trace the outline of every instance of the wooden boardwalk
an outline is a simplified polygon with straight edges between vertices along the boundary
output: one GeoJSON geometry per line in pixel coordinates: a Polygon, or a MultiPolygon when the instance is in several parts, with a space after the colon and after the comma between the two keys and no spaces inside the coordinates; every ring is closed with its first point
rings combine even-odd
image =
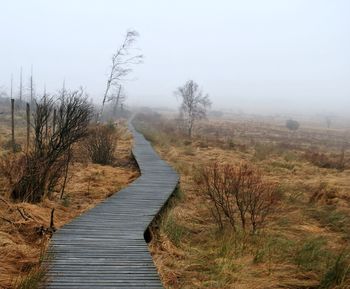
{"type": "Polygon", "coordinates": [[[54,236],[51,242],[51,248],[53,252],[53,259],[48,274],[49,279],[48,288],[54,289],[67,288],[71,289],[78,288],[163,288],[156,269],[144,238],[144,232],[174,191],[179,179],[178,174],[165,162],[155,152],[148,141],[131,126],[130,128],[134,137],[133,153],[141,171],[141,176],[127,187],[61,228],[54,236]]]}

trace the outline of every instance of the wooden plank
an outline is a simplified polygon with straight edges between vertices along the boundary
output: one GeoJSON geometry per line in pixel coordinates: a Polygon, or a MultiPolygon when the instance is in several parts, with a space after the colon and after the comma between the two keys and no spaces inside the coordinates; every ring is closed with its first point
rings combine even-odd
{"type": "Polygon", "coordinates": [[[126,188],[99,204],[94,208],[67,224],[56,233],[51,241],[50,250],[53,255],[48,274],[49,278],[48,287],[54,289],[73,288],[163,288],[160,281],[158,274],[143,237],[145,231],[150,223],[154,219],[176,188],[179,179],[178,175],[165,161],[161,160],[148,141],[130,125],[129,126],[134,138],[133,153],[142,175],[126,188]]]}

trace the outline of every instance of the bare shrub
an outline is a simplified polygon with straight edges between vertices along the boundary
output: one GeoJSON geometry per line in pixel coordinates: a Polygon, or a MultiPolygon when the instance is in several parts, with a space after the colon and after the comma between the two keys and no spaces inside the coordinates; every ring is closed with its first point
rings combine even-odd
{"type": "Polygon", "coordinates": [[[114,159],[115,159],[114,155],[116,147],[117,138],[117,134],[116,129],[114,125],[97,125],[90,128],[88,136],[85,140],[84,145],[92,162],[98,164],[105,165],[113,163],[114,159]]]}
{"type": "Polygon", "coordinates": [[[223,228],[223,218],[227,219],[235,231],[239,222],[242,228],[245,232],[249,225],[251,232],[255,233],[257,230],[265,225],[267,216],[275,209],[278,199],[277,191],[274,185],[263,180],[260,172],[248,164],[243,163],[238,166],[234,166],[229,164],[221,165],[215,162],[214,164],[200,169],[196,180],[200,190],[204,193],[212,205],[211,210],[214,217],[219,227],[223,228]]]}
{"type": "Polygon", "coordinates": [[[327,155],[321,152],[308,150],[305,154],[304,156],[306,160],[307,160],[314,165],[321,168],[335,169],[340,170],[344,170],[347,166],[347,162],[345,159],[345,149],[342,148],[342,149],[339,155],[336,154],[332,155],[327,155]]]}
{"type": "Polygon", "coordinates": [[[23,162],[23,169],[17,180],[13,185],[11,193],[12,199],[21,201],[36,202],[41,201],[44,196],[51,194],[53,190],[59,183],[67,168],[67,164],[70,160],[69,153],[73,144],[86,136],[88,126],[91,116],[91,107],[84,96],[82,91],[75,91],[77,92],[67,93],[64,98],[60,99],[58,102],[55,131],[51,129],[50,124],[52,121],[52,113],[55,104],[53,100],[46,97],[36,104],[35,111],[33,116],[34,138],[32,146],[29,152],[25,154],[23,162]]]}

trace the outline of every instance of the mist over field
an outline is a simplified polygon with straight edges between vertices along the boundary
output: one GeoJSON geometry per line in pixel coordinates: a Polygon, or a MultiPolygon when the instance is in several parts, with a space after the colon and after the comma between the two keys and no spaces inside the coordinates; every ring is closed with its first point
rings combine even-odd
{"type": "Polygon", "coordinates": [[[173,289],[190,288],[241,289],[285,288],[294,289],[350,289],[350,0],[344,0],[55,0],[0,0],[0,289],[71,288],[158,288],[173,289]]]}
{"type": "Polygon", "coordinates": [[[24,84],[27,85],[32,64],[37,92],[43,92],[45,84],[48,92],[58,91],[64,79],[69,88],[84,87],[97,104],[101,102],[112,55],[120,44],[127,29],[135,29],[141,34],[136,46],[144,56],[143,64],[138,66],[123,84],[128,96],[127,105],[166,107],[176,109],[179,104],[172,93],[188,79],[194,79],[212,99],[213,108],[252,113],[305,113],[346,114],[350,104],[350,21],[349,17],[350,2],[345,0],[327,1],[310,0],[224,1],[107,1],[67,1],[23,1],[1,1],[0,85],[9,92],[11,72],[14,78],[14,89],[18,91],[20,67],[23,67],[24,84]]]}

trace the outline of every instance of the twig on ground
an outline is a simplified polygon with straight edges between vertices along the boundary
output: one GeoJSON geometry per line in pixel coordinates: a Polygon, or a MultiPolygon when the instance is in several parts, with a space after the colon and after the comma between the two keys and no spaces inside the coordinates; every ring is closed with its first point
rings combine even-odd
{"type": "Polygon", "coordinates": [[[15,224],[10,220],[1,216],[0,215],[0,219],[1,219],[13,225],[15,224]]]}
{"type": "Polygon", "coordinates": [[[22,211],[21,211],[19,207],[17,207],[17,210],[20,214],[22,218],[26,221],[30,220],[29,219],[28,217],[24,215],[22,211]]]}

